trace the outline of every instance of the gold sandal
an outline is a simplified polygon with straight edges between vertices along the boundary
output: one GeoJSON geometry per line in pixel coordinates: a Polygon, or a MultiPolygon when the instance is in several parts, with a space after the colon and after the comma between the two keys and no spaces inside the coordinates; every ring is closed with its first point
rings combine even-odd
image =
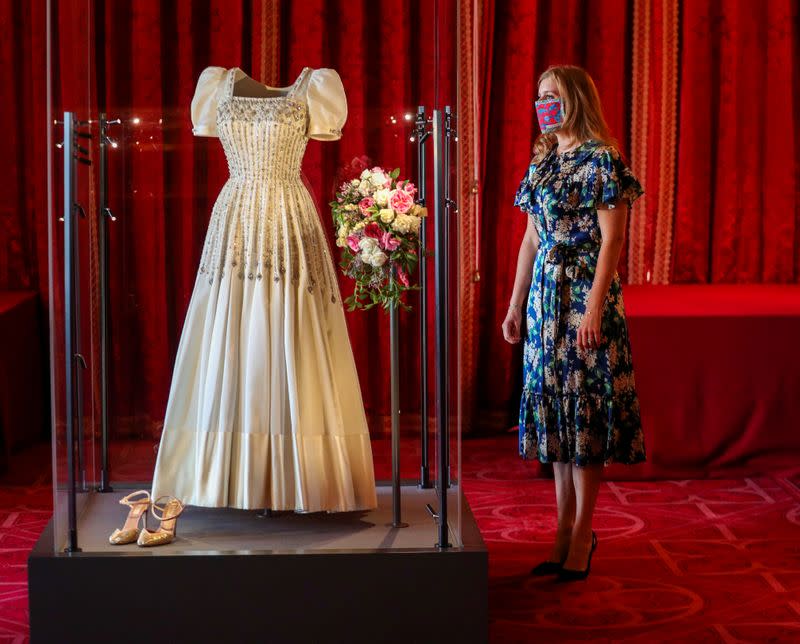
{"type": "Polygon", "coordinates": [[[178,498],[168,496],[164,496],[151,503],[150,509],[154,517],[160,521],[160,526],[155,532],[151,532],[146,529],[142,530],[138,535],[137,544],[143,547],[165,545],[172,542],[176,534],[176,529],[177,519],[186,507],[178,498]],[[157,503],[163,499],[167,499],[166,505],[161,506],[157,503]],[[161,517],[156,512],[156,508],[161,512],[161,517]]]}
{"type": "Polygon", "coordinates": [[[140,535],[139,524],[140,520],[144,516],[145,531],[147,524],[147,511],[151,505],[151,500],[150,493],[145,490],[139,490],[131,493],[119,500],[119,504],[128,505],[130,509],[124,525],[121,529],[115,529],[113,533],[109,536],[109,543],[113,545],[123,545],[135,542],[140,535]],[[136,498],[143,496],[145,498],[136,498]]]}

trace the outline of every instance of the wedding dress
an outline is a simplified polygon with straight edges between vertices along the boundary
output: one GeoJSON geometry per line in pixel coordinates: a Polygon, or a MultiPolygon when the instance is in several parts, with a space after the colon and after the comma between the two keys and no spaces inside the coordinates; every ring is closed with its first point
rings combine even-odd
{"type": "Polygon", "coordinates": [[[337,140],[347,116],[346,95],[336,70],[305,68],[290,87],[275,88],[260,84],[238,68],[207,67],[200,76],[190,109],[195,136],[219,137],[231,171],[214,204],[193,291],[178,348],[153,480],[152,496],[174,495],[189,505],[305,511],[349,511],[377,507],[371,447],[360,388],[333,263],[314,202],[301,178],[301,162],[309,139],[337,140]],[[237,95],[238,86],[246,87],[258,96],[237,95]]]}

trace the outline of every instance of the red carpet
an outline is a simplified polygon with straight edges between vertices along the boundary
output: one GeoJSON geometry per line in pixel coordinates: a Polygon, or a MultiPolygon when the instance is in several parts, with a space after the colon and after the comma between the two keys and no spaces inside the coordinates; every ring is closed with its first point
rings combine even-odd
{"type": "MultiPolygon", "coordinates": [[[[533,478],[534,467],[517,459],[515,436],[464,441],[464,486],[490,552],[490,641],[504,644],[515,642],[800,642],[800,467],[747,478],[643,482],[603,482],[594,523],[599,540],[588,581],[562,585],[526,576],[531,566],[548,555],[555,514],[553,481],[533,478]]],[[[17,456],[0,489],[0,642],[27,641],[26,556],[50,516],[49,449],[45,445],[17,456]]],[[[141,481],[149,471],[152,446],[128,443],[115,449],[116,474],[141,481]]],[[[403,443],[404,476],[417,473],[416,442],[403,443]]],[[[376,449],[376,468],[380,479],[388,474],[386,449],[376,449]]]]}

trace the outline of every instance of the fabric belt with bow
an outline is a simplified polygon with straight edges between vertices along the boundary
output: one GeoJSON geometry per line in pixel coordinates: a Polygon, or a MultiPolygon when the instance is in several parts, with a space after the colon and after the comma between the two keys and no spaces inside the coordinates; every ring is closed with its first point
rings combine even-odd
{"type": "Polygon", "coordinates": [[[539,252],[544,254],[543,264],[540,276],[540,298],[539,317],[543,364],[543,386],[557,394],[562,394],[560,373],[557,368],[556,353],[558,336],[561,326],[562,309],[565,304],[562,300],[563,294],[570,281],[587,276],[594,271],[599,250],[599,243],[593,241],[577,244],[544,240],[539,247],[539,252]],[[545,282],[548,277],[553,280],[553,288],[545,290],[545,282]],[[549,347],[546,341],[548,335],[553,342],[549,347]],[[549,376],[547,365],[551,367],[549,376]]]}

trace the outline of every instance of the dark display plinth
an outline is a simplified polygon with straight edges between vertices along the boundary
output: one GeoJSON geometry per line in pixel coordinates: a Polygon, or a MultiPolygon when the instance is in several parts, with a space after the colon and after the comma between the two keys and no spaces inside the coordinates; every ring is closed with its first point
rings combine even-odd
{"type": "Polygon", "coordinates": [[[28,559],[32,642],[441,642],[487,642],[488,633],[488,554],[466,501],[461,506],[463,547],[440,551],[435,547],[437,530],[424,505],[435,501],[434,491],[403,486],[403,517],[409,528],[391,528],[391,487],[380,485],[378,510],[334,515],[279,513],[265,519],[250,511],[189,507],[178,523],[178,538],[173,544],[152,549],[107,545],[107,536],[122,520],[126,511],[116,501],[130,490],[117,488],[114,494],[92,494],[79,520],[82,552],[70,555],[53,553],[53,525],[48,526],[28,559]]]}

